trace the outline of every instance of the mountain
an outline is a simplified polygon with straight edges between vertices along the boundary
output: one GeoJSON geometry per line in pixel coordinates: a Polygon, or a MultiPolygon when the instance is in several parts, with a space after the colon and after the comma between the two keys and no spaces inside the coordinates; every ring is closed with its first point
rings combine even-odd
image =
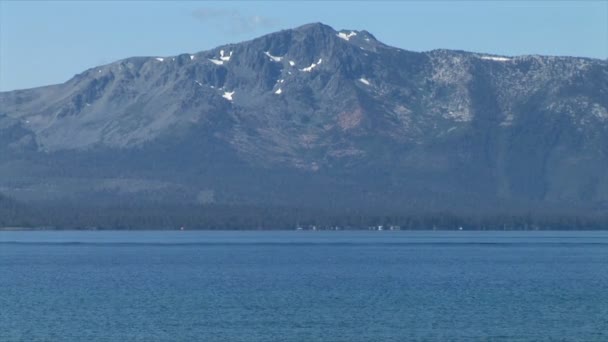
{"type": "Polygon", "coordinates": [[[367,31],[336,30],[317,22],[263,36],[250,41],[224,45],[208,51],[165,57],[134,57],[86,70],[62,84],[0,93],[0,191],[25,201],[113,202],[117,200],[165,203],[236,203],[318,207],[494,210],[579,208],[594,211],[608,209],[608,61],[581,57],[523,56],[510,57],[460,51],[440,50],[413,52],[385,45],[367,31]]]}

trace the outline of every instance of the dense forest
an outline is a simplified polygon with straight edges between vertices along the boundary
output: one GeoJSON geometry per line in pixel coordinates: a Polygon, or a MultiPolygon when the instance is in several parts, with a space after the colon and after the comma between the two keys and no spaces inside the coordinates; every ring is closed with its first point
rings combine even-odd
{"type": "Polygon", "coordinates": [[[608,229],[608,214],[546,213],[497,213],[487,214],[436,212],[402,212],[382,213],[357,210],[329,211],[321,209],[307,208],[265,207],[226,205],[159,205],[148,204],[144,206],[131,204],[96,206],[88,206],[80,204],[35,204],[25,205],[0,194],[0,228],[75,229],[179,229],[241,230],[282,229],[288,230],[299,229],[334,230],[359,229],[392,230],[530,230],[601,230],[608,229]]]}

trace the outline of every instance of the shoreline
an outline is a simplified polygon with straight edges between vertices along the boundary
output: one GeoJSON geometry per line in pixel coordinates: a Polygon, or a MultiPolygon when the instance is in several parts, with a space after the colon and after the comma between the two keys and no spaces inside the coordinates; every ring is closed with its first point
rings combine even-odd
{"type": "Polygon", "coordinates": [[[461,230],[457,229],[435,229],[431,228],[425,229],[410,229],[388,230],[367,229],[363,228],[345,229],[302,229],[304,230],[290,228],[286,229],[217,229],[206,228],[182,230],[178,228],[152,229],[151,228],[131,229],[123,229],[117,228],[113,229],[85,228],[68,228],[30,227],[0,227],[0,232],[33,231],[76,232],[90,232],[94,231],[101,232],[191,232],[285,232],[289,231],[304,232],[369,232],[376,231],[381,233],[384,232],[435,232],[608,232],[608,227],[600,229],[505,229],[465,229],[461,230]]]}

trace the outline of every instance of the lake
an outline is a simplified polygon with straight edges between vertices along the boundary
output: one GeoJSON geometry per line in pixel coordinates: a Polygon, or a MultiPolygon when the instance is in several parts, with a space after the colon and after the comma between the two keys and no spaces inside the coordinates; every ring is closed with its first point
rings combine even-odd
{"type": "Polygon", "coordinates": [[[232,232],[8,231],[0,232],[0,341],[422,341],[608,341],[608,232],[470,232],[340,231],[232,232]]]}

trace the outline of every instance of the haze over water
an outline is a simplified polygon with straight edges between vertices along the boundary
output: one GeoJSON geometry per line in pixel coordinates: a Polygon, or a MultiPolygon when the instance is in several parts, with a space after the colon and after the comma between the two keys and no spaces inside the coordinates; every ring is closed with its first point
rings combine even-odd
{"type": "Polygon", "coordinates": [[[510,341],[608,341],[608,232],[299,232],[0,232],[0,341],[84,341],[88,340],[133,341],[467,341],[473,340],[510,341]]]}

